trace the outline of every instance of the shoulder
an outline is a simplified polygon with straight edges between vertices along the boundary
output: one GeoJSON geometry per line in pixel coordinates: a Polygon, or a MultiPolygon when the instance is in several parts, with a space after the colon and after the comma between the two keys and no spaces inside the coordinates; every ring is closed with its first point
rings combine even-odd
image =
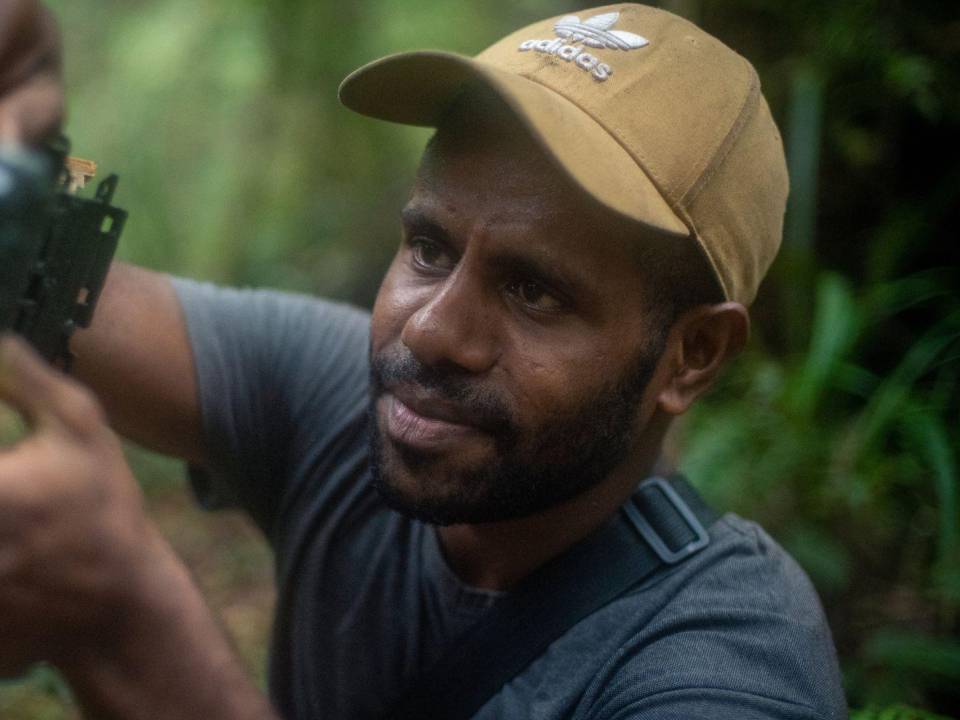
{"type": "Polygon", "coordinates": [[[596,674],[584,699],[593,707],[584,717],[632,717],[632,712],[670,706],[694,716],[733,717],[844,718],[846,710],[831,636],[818,598],[806,575],[786,552],[756,524],[728,514],[713,527],[713,543],[696,556],[661,575],[604,609],[597,621],[612,628],[621,627],[616,647],[596,674]]]}
{"type": "Polygon", "coordinates": [[[237,324],[237,329],[249,332],[279,332],[292,327],[321,333],[326,328],[365,334],[369,331],[369,313],[347,304],[291,292],[257,288],[233,288],[181,278],[173,278],[172,282],[183,311],[190,325],[205,325],[213,328],[237,324]]]}
{"type": "Polygon", "coordinates": [[[177,278],[173,283],[186,320],[205,412],[222,401],[225,391],[263,400],[264,410],[291,409],[290,402],[308,396],[324,405],[345,394],[345,388],[358,388],[357,393],[365,393],[367,352],[369,340],[369,313],[346,304],[299,294],[268,289],[232,288],[177,278]]]}

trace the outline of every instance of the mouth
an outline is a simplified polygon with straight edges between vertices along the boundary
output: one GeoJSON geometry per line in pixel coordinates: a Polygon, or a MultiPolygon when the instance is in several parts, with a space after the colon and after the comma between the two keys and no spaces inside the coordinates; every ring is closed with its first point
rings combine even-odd
{"type": "Polygon", "coordinates": [[[460,408],[446,401],[422,396],[415,392],[399,387],[383,393],[377,402],[378,411],[385,422],[385,432],[392,441],[429,453],[438,453],[462,444],[466,440],[485,438],[488,434],[460,408]]]}

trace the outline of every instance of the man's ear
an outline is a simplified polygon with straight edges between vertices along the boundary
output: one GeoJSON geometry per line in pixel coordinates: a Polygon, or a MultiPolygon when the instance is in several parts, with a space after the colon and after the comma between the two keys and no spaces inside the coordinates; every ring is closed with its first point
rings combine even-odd
{"type": "Polygon", "coordinates": [[[671,415],[679,415],[686,411],[695,400],[712,385],[727,362],[744,348],[749,336],[750,323],[748,311],[741,303],[727,302],[719,304],[697,306],[684,313],[674,324],[669,334],[665,353],[670,375],[665,380],[657,397],[658,408],[671,415]]]}

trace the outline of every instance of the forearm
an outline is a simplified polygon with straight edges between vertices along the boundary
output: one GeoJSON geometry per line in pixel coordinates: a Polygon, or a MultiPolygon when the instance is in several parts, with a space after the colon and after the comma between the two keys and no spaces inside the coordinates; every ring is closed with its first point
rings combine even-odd
{"type": "Polygon", "coordinates": [[[58,662],[87,716],[101,720],[263,720],[277,717],[266,699],[251,683],[187,572],[163,540],[152,530],[150,546],[145,553],[146,568],[142,578],[130,583],[117,600],[116,624],[99,642],[58,662]]]}
{"type": "Polygon", "coordinates": [[[74,375],[95,392],[116,432],[149,448],[196,462],[203,461],[202,435],[192,355],[181,310],[169,278],[165,275],[120,262],[113,263],[100,297],[91,327],[77,332],[72,339],[71,347],[76,356],[73,368],[74,375]]]}
{"type": "Polygon", "coordinates": [[[267,702],[251,685],[182,563],[144,514],[142,495],[126,463],[118,439],[105,425],[102,409],[86,388],[50,368],[23,341],[8,337],[0,339],[0,401],[15,407],[31,426],[30,434],[0,455],[0,677],[20,674],[30,664],[46,659],[62,671],[91,717],[110,719],[242,720],[274,717],[267,702]]]}

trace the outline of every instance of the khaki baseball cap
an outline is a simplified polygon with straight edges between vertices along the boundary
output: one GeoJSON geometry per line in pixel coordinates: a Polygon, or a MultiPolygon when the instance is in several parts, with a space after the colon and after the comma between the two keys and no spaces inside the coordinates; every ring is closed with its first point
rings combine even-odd
{"type": "Polygon", "coordinates": [[[477,82],[498,94],[571,178],[599,202],[657,232],[698,241],[728,299],[750,304],[779,247],[788,185],[782,142],[752,66],[742,57],[688,21],[662,10],[635,4],[618,4],[547,19],[512,33],[472,58],[442,51],[415,51],[388,56],[361,67],[344,80],[338,93],[343,104],[359,113],[402,124],[437,126],[463,87],[477,82]]]}

